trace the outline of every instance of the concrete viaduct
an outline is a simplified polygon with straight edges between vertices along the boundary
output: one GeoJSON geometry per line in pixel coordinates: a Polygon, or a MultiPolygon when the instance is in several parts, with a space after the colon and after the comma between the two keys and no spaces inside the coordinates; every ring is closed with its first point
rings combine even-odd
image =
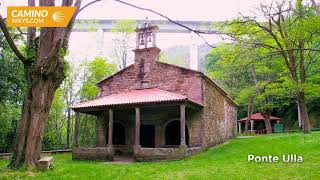
{"type": "MultiPolygon", "coordinates": [[[[159,28],[158,33],[179,33],[190,34],[190,68],[195,70],[199,70],[199,60],[204,57],[199,57],[198,48],[198,44],[196,43],[197,35],[191,31],[185,28],[166,20],[147,20],[152,24],[157,25],[159,28]]],[[[90,32],[95,31],[110,32],[118,20],[108,20],[102,19],[104,20],[84,19],[78,19],[73,29],[74,32],[90,32]]],[[[192,29],[198,30],[210,33],[214,33],[215,31],[213,26],[213,22],[209,21],[176,21],[192,29]]],[[[138,25],[142,25],[146,20],[135,20],[138,25]]]]}

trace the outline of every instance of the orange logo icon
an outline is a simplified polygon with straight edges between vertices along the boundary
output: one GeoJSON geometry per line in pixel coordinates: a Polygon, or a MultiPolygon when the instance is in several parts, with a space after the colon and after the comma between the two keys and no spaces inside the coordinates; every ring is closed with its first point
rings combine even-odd
{"type": "Polygon", "coordinates": [[[10,6],[12,7],[8,7],[7,16],[7,23],[9,27],[66,27],[68,24],[74,13],[76,9],[76,7],[53,7],[41,6],[37,7],[23,6],[10,6]]]}

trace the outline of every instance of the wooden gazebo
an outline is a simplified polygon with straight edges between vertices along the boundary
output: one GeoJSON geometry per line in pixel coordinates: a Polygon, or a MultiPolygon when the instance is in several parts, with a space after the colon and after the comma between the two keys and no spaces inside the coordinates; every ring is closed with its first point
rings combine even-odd
{"type": "MultiPolygon", "coordinates": [[[[249,119],[249,117],[245,117],[239,120],[238,121],[238,125],[239,133],[243,132],[242,131],[242,123],[244,123],[248,120],[250,120],[250,131],[253,132],[265,129],[265,126],[264,128],[260,128],[264,126],[264,124],[265,118],[262,113],[258,112],[259,113],[252,114],[249,119]],[[254,126],[257,125],[259,126],[254,126]]],[[[282,119],[278,117],[272,116],[270,116],[271,125],[273,126],[273,124],[279,124],[282,119]]]]}

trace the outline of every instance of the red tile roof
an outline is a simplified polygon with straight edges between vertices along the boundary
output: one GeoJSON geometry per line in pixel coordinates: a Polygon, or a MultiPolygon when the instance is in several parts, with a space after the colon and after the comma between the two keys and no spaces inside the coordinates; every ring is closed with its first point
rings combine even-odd
{"type": "MultiPolygon", "coordinates": [[[[251,120],[261,121],[265,121],[263,120],[265,119],[261,113],[256,113],[251,115],[251,120]]],[[[270,116],[270,120],[281,120],[281,118],[273,116],[270,116]]],[[[246,118],[243,118],[239,120],[240,122],[244,122],[246,121],[248,117],[244,117],[246,118]]]]}
{"type": "Polygon", "coordinates": [[[204,106],[203,105],[193,101],[182,95],[170,92],[156,88],[151,88],[149,89],[138,89],[130,90],[118,93],[114,93],[107,96],[106,96],[89,101],[81,103],[71,106],[72,110],[73,109],[92,108],[101,107],[121,105],[145,104],[155,103],[178,102],[188,101],[195,104],[202,106],[204,106]]]}

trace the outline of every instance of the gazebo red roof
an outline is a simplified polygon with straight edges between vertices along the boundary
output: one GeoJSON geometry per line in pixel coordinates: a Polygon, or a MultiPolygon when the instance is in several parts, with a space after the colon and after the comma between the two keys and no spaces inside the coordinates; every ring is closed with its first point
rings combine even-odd
{"type": "MultiPolygon", "coordinates": [[[[252,114],[250,117],[251,117],[251,120],[259,121],[263,121],[265,120],[264,116],[260,113],[254,113],[256,114],[252,114]]],[[[281,118],[273,116],[270,116],[270,120],[272,121],[273,120],[281,120],[281,118]]],[[[248,118],[248,117],[246,117],[239,120],[241,122],[245,122],[248,118]]]]}
{"type": "Polygon", "coordinates": [[[137,89],[125,91],[117,93],[110,94],[110,95],[95,99],[90,101],[84,102],[71,106],[72,109],[96,108],[111,106],[124,105],[145,104],[161,103],[176,102],[184,102],[184,101],[203,106],[202,104],[196,102],[191,100],[187,97],[182,95],[170,92],[156,88],[151,88],[147,89],[137,89]]]}

